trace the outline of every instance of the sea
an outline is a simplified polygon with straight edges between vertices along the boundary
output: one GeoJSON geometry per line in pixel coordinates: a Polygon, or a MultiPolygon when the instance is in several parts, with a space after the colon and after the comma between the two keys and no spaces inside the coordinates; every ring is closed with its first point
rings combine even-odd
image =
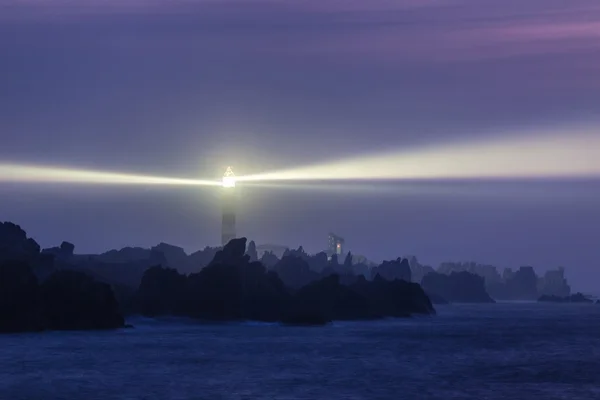
{"type": "Polygon", "coordinates": [[[135,328],[101,332],[55,332],[32,334],[0,335],[0,400],[96,400],[283,399],[507,399],[600,399],[600,304],[497,303],[485,305],[440,305],[436,316],[366,322],[340,322],[322,327],[295,327],[256,323],[205,324],[183,319],[156,319],[133,318],[129,321],[135,328]]]}

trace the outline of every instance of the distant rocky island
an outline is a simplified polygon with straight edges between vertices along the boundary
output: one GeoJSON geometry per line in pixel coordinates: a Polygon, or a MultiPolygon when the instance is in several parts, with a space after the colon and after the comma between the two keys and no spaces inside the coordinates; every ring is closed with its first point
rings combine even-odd
{"type": "Polygon", "coordinates": [[[502,277],[494,267],[470,263],[444,263],[437,270],[420,264],[415,257],[401,257],[375,265],[358,262],[349,252],[341,262],[335,254],[331,256],[324,252],[310,255],[302,248],[285,250],[280,258],[268,251],[258,254],[255,243],[244,238],[234,239],[222,248],[209,247],[189,255],[181,248],[163,243],[149,249],[126,248],[95,255],[76,254],[73,243],[64,242],[58,247],[43,249],[18,225],[5,221],[0,226],[0,332],[82,329],[111,329],[124,327],[124,315],[139,314],[152,317],[165,315],[183,316],[212,321],[250,320],[279,322],[287,324],[316,325],[335,320],[351,320],[436,314],[432,304],[463,303],[492,303],[497,299],[551,301],[552,296],[567,298],[571,294],[562,269],[548,272],[540,279],[531,267],[523,267],[517,271],[505,270],[502,277]]]}
{"type": "Polygon", "coordinates": [[[565,297],[560,296],[546,295],[541,296],[538,300],[539,302],[562,303],[593,303],[595,301],[581,293],[577,293],[569,296],[563,296],[565,297]]]}
{"type": "MultiPolygon", "coordinates": [[[[439,274],[448,275],[465,272],[482,277],[485,290],[492,299],[499,301],[536,301],[542,296],[551,296],[566,297],[571,294],[571,289],[565,277],[565,270],[561,267],[548,271],[542,276],[538,276],[532,266],[524,266],[515,271],[510,268],[505,268],[501,274],[497,267],[473,262],[459,263],[449,262],[443,263],[435,270],[429,266],[421,265],[415,257],[410,257],[409,261],[413,272],[413,281],[422,283],[426,291],[429,291],[426,276],[434,272],[439,274]]],[[[460,301],[449,296],[446,300],[460,301]]]]}

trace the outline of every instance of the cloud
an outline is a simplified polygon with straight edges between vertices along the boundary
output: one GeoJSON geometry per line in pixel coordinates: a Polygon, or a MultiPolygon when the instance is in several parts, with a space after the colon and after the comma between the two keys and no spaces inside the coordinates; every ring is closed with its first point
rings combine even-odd
{"type": "Polygon", "coordinates": [[[217,46],[222,51],[237,51],[272,52],[286,57],[337,56],[345,59],[355,57],[373,57],[380,62],[443,62],[533,54],[600,51],[600,7],[595,0],[575,0],[568,2],[553,0],[507,0],[500,3],[488,0],[410,0],[400,1],[282,0],[278,1],[258,0],[188,0],[115,0],[78,2],[63,0],[3,0],[5,4],[1,19],[32,18],[48,21],[84,21],[92,26],[112,26],[116,30],[107,33],[108,38],[138,32],[136,46],[145,40],[156,45],[162,43],[155,37],[161,34],[164,45],[217,46]],[[133,24],[140,30],[131,30],[133,24]]]}

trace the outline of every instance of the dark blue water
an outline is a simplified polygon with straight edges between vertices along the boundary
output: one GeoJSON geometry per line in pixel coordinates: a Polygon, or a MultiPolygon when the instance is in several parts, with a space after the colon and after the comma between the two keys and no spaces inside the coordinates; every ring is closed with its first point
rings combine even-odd
{"type": "Polygon", "coordinates": [[[328,327],[306,328],[259,324],[205,325],[180,321],[133,320],[137,329],[95,333],[53,333],[0,336],[0,400],[70,399],[100,400],[121,399],[476,399],[600,399],[600,305],[497,304],[477,306],[442,306],[437,317],[357,323],[338,323],[328,327]]]}

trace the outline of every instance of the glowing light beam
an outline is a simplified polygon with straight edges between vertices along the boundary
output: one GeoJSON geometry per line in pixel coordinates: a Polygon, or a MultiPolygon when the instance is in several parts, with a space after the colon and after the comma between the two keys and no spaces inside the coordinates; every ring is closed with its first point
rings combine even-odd
{"type": "Polygon", "coordinates": [[[235,179],[240,182],[292,181],[397,180],[485,179],[558,178],[600,178],[600,133],[588,132],[571,132],[570,136],[554,134],[542,136],[497,139],[490,141],[483,141],[394,152],[355,158],[328,163],[247,176],[239,176],[235,179]]]}
{"type": "Polygon", "coordinates": [[[0,164],[0,182],[25,183],[55,183],[76,184],[99,185],[173,185],[196,186],[218,186],[222,183],[217,181],[164,177],[150,176],[109,172],[84,170],[39,166],[22,165],[12,164],[0,164]]]}

